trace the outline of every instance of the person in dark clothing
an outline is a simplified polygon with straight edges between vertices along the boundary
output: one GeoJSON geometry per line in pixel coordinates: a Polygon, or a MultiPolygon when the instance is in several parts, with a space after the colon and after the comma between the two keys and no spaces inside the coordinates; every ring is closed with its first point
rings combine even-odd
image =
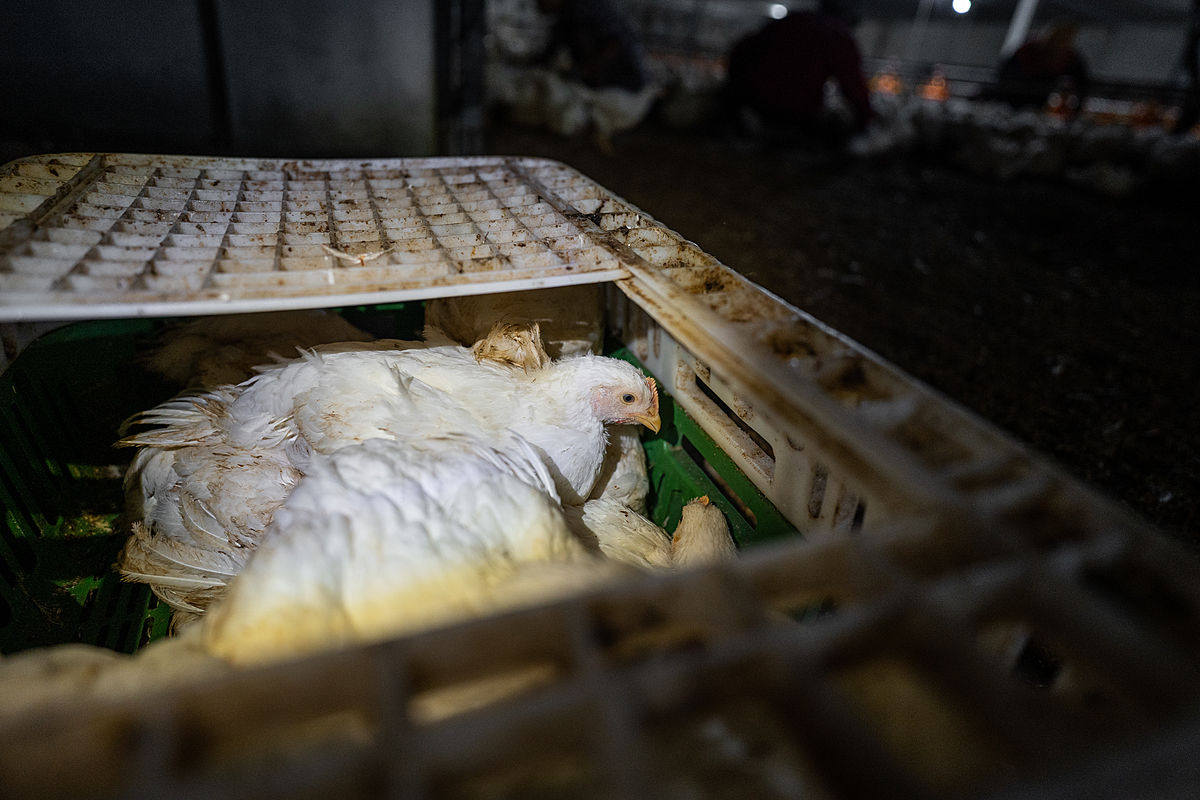
{"type": "Polygon", "coordinates": [[[628,20],[607,0],[537,0],[542,13],[556,15],[549,44],[542,58],[547,63],[562,46],[569,52],[572,62],[572,76],[591,88],[614,87],[637,93],[648,85],[649,79],[641,44],[628,20]]]}
{"type": "Polygon", "coordinates": [[[1016,107],[1043,107],[1054,92],[1060,90],[1069,80],[1076,100],[1075,110],[1080,109],[1088,90],[1089,77],[1086,64],[1073,45],[1077,27],[1069,23],[1059,23],[1050,27],[1044,35],[1023,44],[999,67],[999,85],[992,96],[1016,107]]]}
{"type": "Polygon", "coordinates": [[[872,117],[868,87],[862,73],[862,57],[850,27],[854,20],[853,12],[844,0],[823,0],[819,11],[791,13],[738,42],[730,53],[728,72],[728,91],[732,104],[748,107],[768,124],[798,127],[811,130],[822,129],[825,104],[825,83],[831,78],[837,81],[854,114],[853,129],[862,130],[872,117]]]}

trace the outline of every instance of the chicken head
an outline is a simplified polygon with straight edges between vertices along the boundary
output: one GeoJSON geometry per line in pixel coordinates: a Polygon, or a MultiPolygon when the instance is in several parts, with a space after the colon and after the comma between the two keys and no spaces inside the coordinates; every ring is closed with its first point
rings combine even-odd
{"type": "Polygon", "coordinates": [[[625,381],[615,384],[604,384],[594,387],[592,401],[593,408],[600,419],[607,424],[642,424],[657,434],[661,427],[661,420],[659,414],[659,400],[655,380],[649,376],[640,381],[625,381]]]}
{"type": "Polygon", "coordinates": [[[721,510],[704,495],[693,499],[684,506],[679,523],[672,538],[672,565],[678,567],[696,566],[727,561],[736,557],[736,547],[730,535],[728,523],[721,510]]]}

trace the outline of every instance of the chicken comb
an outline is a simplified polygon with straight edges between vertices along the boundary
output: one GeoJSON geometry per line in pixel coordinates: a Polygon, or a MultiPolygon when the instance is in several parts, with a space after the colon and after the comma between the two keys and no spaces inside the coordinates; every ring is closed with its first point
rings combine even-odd
{"type": "Polygon", "coordinates": [[[659,401],[656,382],[654,378],[647,376],[645,379],[646,383],[650,389],[652,394],[652,407],[657,409],[659,406],[659,401]]]}

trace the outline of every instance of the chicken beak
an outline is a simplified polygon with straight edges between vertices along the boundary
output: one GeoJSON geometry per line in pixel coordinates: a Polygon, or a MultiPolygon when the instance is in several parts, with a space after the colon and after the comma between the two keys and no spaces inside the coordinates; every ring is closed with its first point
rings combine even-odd
{"type": "Polygon", "coordinates": [[[661,428],[661,420],[656,407],[649,410],[647,413],[631,415],[631,418],[650,429],[653,433],[657,433],[661,428]]]}
{"type": "Polygon", "coordinates": [[[651,393],[651,402],[645,413],[633,415],[633,418],[648,428],[654,433],[658,433],[661,428],[661,421],[659,413],[659,400],[656,383],[652,377],[646,377],[645,381],[651,393]]]}

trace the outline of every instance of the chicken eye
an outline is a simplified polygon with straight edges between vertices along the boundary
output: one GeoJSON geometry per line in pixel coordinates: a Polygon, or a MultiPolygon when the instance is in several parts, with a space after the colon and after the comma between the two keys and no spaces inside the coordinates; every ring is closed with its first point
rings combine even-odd
{"type": "Polygon", "coordinates": [[[625,393],[622,397],[623,402],[627,404],[633,403],[636,399],[634,395],[630,393],[625,393]]]}

